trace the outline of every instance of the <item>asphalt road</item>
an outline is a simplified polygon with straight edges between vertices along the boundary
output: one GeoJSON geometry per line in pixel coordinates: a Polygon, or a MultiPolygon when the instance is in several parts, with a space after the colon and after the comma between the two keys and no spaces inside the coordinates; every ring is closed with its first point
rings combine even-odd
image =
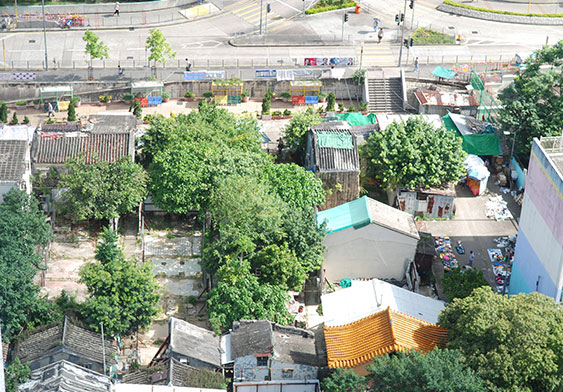
{"type": "MultiPolygon", "coordinates": [[[[364,13],[358,15],[352,14],[344,29],[345,43],[341,43],[343,10],[304,17],[300,15],[303,2],[299,0],[266,0],[272,5],[268,23],[267,46],[253,47],[233,47],[228,40],[234,36],[258,31],[260,27],[260,0],[243,0],[224,4],[225,13],[205,19],[160,28],[178,55],[168,66],[182,67],[188,57],[196,69],[255,66],[259,65],[302,64],[303,57],[355,57],[358,63],[361,56],[364,67],[396,66],[400,46],[396,43],[398,34],[394,16],[404,5],[403,0],[363,0],[364,13]],[[383,44],[377,44],[371,23],[374,17],[380,18],[386,32],[383,44]],[[313,39],[325,41],[324,45],[309,47],[293,46],[294,42],[306,42],[313,39]]],[[[540,47],[549,39],[550,44],[563,39],[563,28],[555,26],[518,25],[486,21],[451,15],[435,10],[440,0],[415,0],[414,20],[413,27],[422,26],[463,36],[463,44],[454,46],[414,46],[409,54],[410,59],[417,55],[423,63],[479,62],[511,58],[517,53],[523,57],[540,47]]],[[[96,32],[110,48],[110,59],[104,62],[96,61],[94,66],[116,67],[118,62],[128,68],[146,65],[145,41],[149,30],[145,28],[130,30],[100,30],[96,32]]],[[[27,68],[40,68],[44,60],[43,34],[39,32],[9,32],[0,34],[0,38],[5,42],[6,67],[27,68]]],[[[83,31],[71,30],[47,32],[49,63],[65,67],[85,67],[87,58],[84,52],[83,31]]],[[[412,11],[407,7],[406,27],[410,27],[412,11]]],[[[265,30],[265,11],[262,12],[262,23],[265,30]]]]}

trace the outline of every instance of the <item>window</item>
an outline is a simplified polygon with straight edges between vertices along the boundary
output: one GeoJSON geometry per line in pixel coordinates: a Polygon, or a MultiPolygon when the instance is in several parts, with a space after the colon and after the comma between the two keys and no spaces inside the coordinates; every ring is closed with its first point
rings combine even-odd
{"type": "Polygon", "coordinates": [[[289,379],[293,378],[294,370],[295,369],[283,369],[282,372],[282,379],[289,379]]]}
{"type": "Polygon", "coordinates": [[[268,364],[268,356],[258,356],[257,358],[256,356],[257,362],[257,366],[267,366],[268,364]]]}

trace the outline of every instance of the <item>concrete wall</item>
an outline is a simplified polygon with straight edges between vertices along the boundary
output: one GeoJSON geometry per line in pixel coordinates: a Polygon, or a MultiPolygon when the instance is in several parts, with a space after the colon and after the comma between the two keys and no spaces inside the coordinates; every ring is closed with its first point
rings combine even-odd
{"type": "MultiPolygon", "coordinates": [[[[83,103],[98,102],[100,95],[111,95],[113,100],[121,100],[123,95],[130,92],[130,83],[125,81],[111,82],[93,82],[83,81],[74,83],[66,83],[73,86],[74,96],[80,96],[83,103]]],[[[39,98],[39,92],[41,87],[51,86],[58,83],[24,82],[12,82],[3,84],[0,90],[0,100],[6,102],[16,102],[22,100],[33,100],[39,98]]],[[[289,81],[250,80],[245,82],[244,89],[251,93],[251,98],[262,99],[268,88],[279,96],[283,92],[289,91],[289,81]]],[[[187,91],[193,92],[200,98],[204,92],[211,91],[211,81],[206,82],[174,82],[165,84],[164,91],[169,92],[172,98],[182,98],[187,91]]],[[[323,91],[327,93],[334,92],[338,99],[349,99],[347,87],[344,80],[336,80],[328,79],[323,81],[323,91]]],[[[361,99],[361,89],[349,88],[352,99],[361,99]]]]}
{"type": "Polygon", "coordinates": [[[265,381],[270,374],[271,380],[298,379],[302,380],[309,379],[317,379],[318,367],[289,363],[280,361],[270,358],[268,366],[257,366],[257,358],[253,355],[247,355],[247,356],[236,358],[234,362],[234,379],[238,381],[265,381]],[[283,378],[283,370],[293,370],[292,378],[283,378]]]}
{"type": "Polygon", "coordinates": [[[371,224],[359,229],[349,228],[326,236],[324,243],[326,247],[324,268],[326,278],[331,282],[337,282],[346,278],[377,278],[402,280],[404,276],[407,260],[414,258],[417,243],[416,239],[375,224],[371,224]]]}
{"type": "Polygon", "coordinates": [[[271,360],[271,379],[274,380],[294,379],[306,380],[317,379],[318,368],[316,367],[304,365],[287,363],[275,360],[271,360]],[[283,374],[283,370],[294,370],[291,378],[286,377],[284,378],[283,374]]]}
{"type": "Polygon", "coordinates": [[[257,366],[257,358],[253,355],[247,355],[247,356],[236,358],[234,361],[234,379],[244,381],[261,381],[265,380],[269,373],[268,366],[257,366]]]}
{"type": "MultiPolygon", "coordinates": [[[[77,4],[51,5],[45,5],[45,13],[54,13],[91,14],[110,14],[114,12],[114,2],[107,2],[109,3],[77,4]]],[[[159,0],[157,1],[133,2],[120,2],[120,12],[138,12],[151,11],[183,6],[197,2],[197,0],[159,0]]],[[[18,14],[42,14],[41,5],[33,6],[24,6],[18,5],[18,14]]],[[[11,14],[15,14],[14,6],[1,6],[0,13],[4,14],[6,13],[11,14]]]]}
{"type": "Polygon", "coordinates": [[[523,203],[510,285],[508,294],[527,293],[536,291],[552,297],[557,301],[561,301],[561,291],[563,284],[563,225],[563,180],[548,157],[534,138],[526,182],[526,190],[523,203]]]}

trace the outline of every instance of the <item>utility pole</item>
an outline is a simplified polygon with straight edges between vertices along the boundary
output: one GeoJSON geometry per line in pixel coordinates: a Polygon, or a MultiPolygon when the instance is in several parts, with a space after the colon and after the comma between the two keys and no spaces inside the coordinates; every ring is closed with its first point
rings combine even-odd
{"type": "Polygon", "coordinates": [[[267,27],[268,19],[268,15],[271,11],[271,4],[269,3],[267,3],[267,6],[266,11],[267,11],[265,15],[265,23],[264,34],[267,34],[267,27]]]}
{"type": "Polygon", "coordinates": [[[47,49],[46,30],[45,10],[45,4],[44,0],[42,0],[42,7],[43,27],[44,37],[45,57],[45,70],[48,71],[48,58],[47,49]]]}
{"type": "Polygon", "coordinates": [[[263,0],[261,0],[260,7],[260,35],[262,35],[263,31],[263,26],[262,22],[263,14],[263,0]]]}
{"type": "Polygon", "coordinates": [[[305,15],[305,0],[302,0],[303,6],[303,8],[302,17],[306,16],[305,15]]]}
{"type": "Polygon", "coordinates": [[[343,18],[342,27],[342,36],[341,40],[344,41],[344,26],[346,22],[347,22],[349,17],[347,13],[345,13],[343,18]]]}
{"type": "Polygon", "coordinates": [[[410,29],[412,33],[412,31],[414,22],[414,4],[415,0],[410,0],[410,2],[409,6],[412,10],[411,23],[411,25],[410,29]]]}
{"type": "Polygon", "coordinates": [[[400,40],[401,44],[400,49],[398,66],[401,67],[402,54],[402,50],[403,46],[402,44],[404,37],[404,20],[406,12],[407,2],[407,0],[405,0],[404,3],[404,10],[402,14],[399,19],[399,23],[402,23],[401,30],[401,38],[400,40]]]}

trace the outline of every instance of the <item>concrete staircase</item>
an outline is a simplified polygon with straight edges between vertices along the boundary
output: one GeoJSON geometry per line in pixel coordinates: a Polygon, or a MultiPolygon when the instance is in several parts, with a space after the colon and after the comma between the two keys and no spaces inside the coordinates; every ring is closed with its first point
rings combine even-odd
{"type": "Polygon", "coordinates": [[[379,113],[404,112],[403,105],[403,92],[401,78],[399,77],[386,78],[368,78],[369,110],[371,112],[379,113]]]}

